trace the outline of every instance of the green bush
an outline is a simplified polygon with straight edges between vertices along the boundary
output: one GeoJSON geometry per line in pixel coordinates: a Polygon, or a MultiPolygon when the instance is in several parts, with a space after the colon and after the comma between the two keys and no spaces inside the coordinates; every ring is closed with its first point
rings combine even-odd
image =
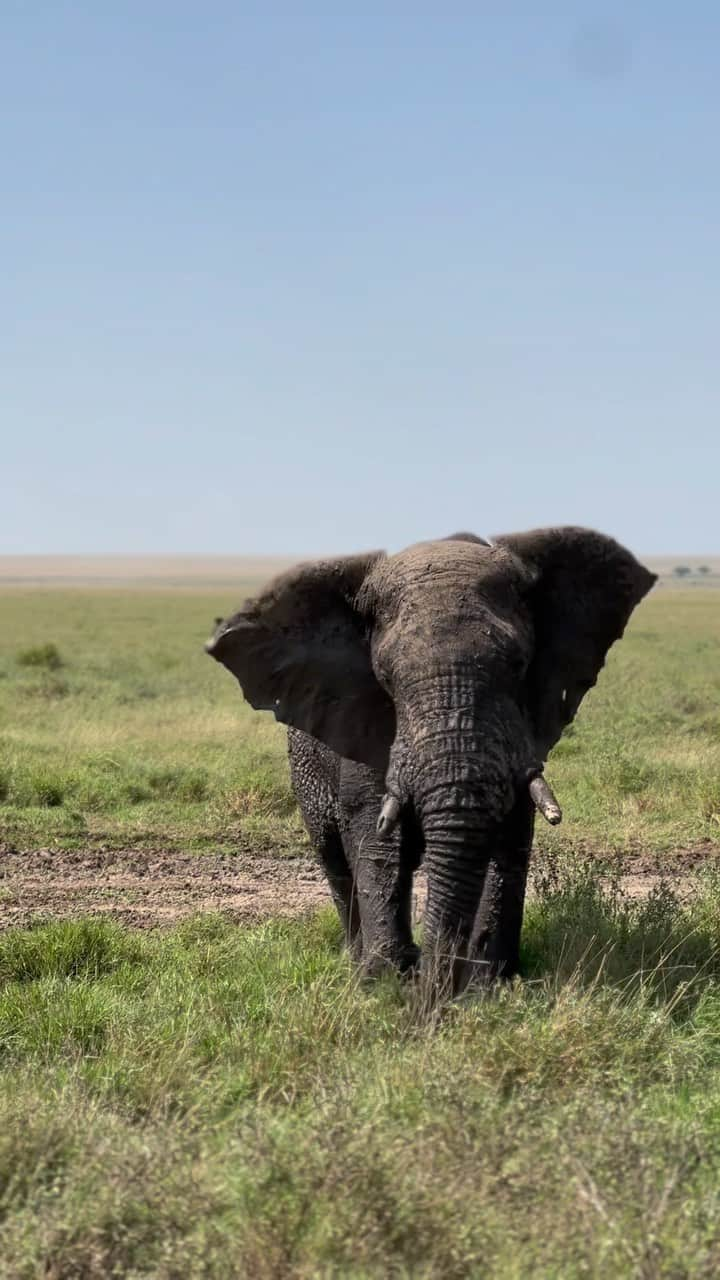
{"type": "Polygon", "coordinates": [[[65,798],[65,781],[52,772],[39,769],[33,775],[31,781],[33,803],[40,807],[53,808],[62,806],[65,798]]]}
{"type": "Polygon", "coordinates": [[[49,642],[42,645],[27,648],[19,651],[17,655],[17,664],[23,667],[43,669],[49,671],[56,671],[64,665],[60,652],[54,643],[49,642]]]}
{"type": "Polygon", "coordinates": [[[182,800],[186,802],[200,802],[206,798],[209,786],[208,776],[203,770],[184,767],[165,767],[167,768],[149,771],[148,784],[151,793],[157,797],[182,800]]]}
{"type": "Polygon", "coordinates": [[[95,980],[104,974],[112,973],[124,964],[136,962],[144,955],[142,935],[135,935],[113,922],[89,918],[72,921],[56,921],[30,928],[9,930],[0,935],[0,983],[28,982],[43,978],[95,980]]]}

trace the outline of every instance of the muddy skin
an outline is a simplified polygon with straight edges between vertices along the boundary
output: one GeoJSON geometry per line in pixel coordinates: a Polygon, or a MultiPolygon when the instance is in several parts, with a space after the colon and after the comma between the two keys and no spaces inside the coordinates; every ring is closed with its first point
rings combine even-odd
{"type": "Polygon", "coordinates": [[[207,650],[236,676],[253,707],[270,710],[289,727],[293,785],[312,840],[321,859],[352,952],[367,974],[391,965],[404,971],[417,961],[410,929],[412,875],[423,858],[428,882],[422,964],[455,993],[472,981],[509,977],[516,971],[534,811],[527,789],[602,668],[606,653],[655,579],[629,552],[601,533],[562,527],[500,537],[491,546],[470,535],[419,544],[391,557],[378,552],[298,567],[220,626],[207,650]]]}
{"type": "Polygon", "coordinates": [[[366,976],[373,976],[389,966],[404,972],[415,966],[420,953],[412,938],[411,901],[413,874],[422,858],[421,835],[407,813],[390,838],[382,841],[375,830],[385,782],[381,772],[340,757],[308,735],[291,729],[288,734],[291,779],[306,826],[323,867],[344,929],[348,948],[366,976]]]}

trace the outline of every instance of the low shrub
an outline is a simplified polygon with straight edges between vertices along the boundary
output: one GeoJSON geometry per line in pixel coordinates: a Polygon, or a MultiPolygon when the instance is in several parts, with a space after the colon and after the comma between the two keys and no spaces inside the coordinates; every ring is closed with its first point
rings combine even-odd
{"type": "Polygon", "coordinates": [[[16,659],[19,666],[29,668],[38,668],[50,671],[57,671],[65,664],[57,647],[52,641],[44,644],[23,649],[18,652],[16,659]]]}

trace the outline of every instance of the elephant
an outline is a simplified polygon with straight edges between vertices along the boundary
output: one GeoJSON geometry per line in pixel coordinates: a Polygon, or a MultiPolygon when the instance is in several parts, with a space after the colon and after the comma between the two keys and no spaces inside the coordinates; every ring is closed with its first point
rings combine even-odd
{"type": "Polygon", "coordinates": [[[248,702],[288,726],[291,780],[308,832],[324,868],[351,953],[366,976],[388,969],[421,971],[456,995],[472,981],[485,984],[518,972],[520,937],[536,808],[553,824],[562,814],[543,774],[546,758],[597,678],[608,652],[657,578],[617,541],[594,530],[562,525],[484,539],[466,532],[416,544],[398,553],[371,552],[298,565],[218,626],[205,649],[236,677],[248,702]],[[411,913],[412,876],[422,861],[428,878],[421,954],[413,939],[411,913]]]}

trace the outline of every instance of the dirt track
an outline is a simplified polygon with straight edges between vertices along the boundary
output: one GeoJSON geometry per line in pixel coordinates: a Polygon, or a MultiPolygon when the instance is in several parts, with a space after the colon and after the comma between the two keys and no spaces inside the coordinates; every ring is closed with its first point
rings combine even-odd
{"type": "Polygon", "coordinates": [[[221,911],[238,920],[251,921],[274,915],[296,916],[328,900],[329,896],[319,867],[307,859],[287,859],[256,855],[198,855],[139,850],[33,851],[1,850],[0,855],[0,928],[23,924],[37,917],[63,918],[92,914],[108,915],[140,928],[170,923],[198,912],[221,911]]]}
{"type": "MultiPolygon", "coordinates": [[[[137,927],[171,924],[181,918],[199,912],[221,911],[237,921],[249,922],[273,916],[298,916],[330,900],[320,868],[309,858],[273,858],[263,854],[198,855],[141,850],[23,851],[0,846],[0,929],[25,924],[35,919],[105,914],[137,927]]],[[[692,872],[704,862],[718,857],[717,844],[698,849],[679,851],[661,861],[635,854],[624,861],[621,874],[623,888],[629,896],[644,896],[663,880],[683,897],[692,891],[692,872]]],[[[415,915],[421,914],[425,893],[423,873],[417,876],[415,915]]]]}

